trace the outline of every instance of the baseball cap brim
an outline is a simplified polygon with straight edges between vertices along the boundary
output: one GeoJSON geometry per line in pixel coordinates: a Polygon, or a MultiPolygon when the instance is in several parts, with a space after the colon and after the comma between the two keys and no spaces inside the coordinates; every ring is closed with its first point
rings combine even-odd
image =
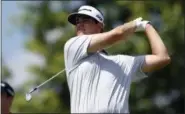
{"type": "Polygon", "coordinates": [[[84,14],[83,14],[76,12],[77,13],[73,13],[68,16],[68,20],[71,24],[76,25],[76,17],[79,16],[86,16],[90,17],[94,19],[94,18],[88,15],[84,14]]]}
{"type": "Polygon", "coordinates": [[[15,93],[14,92],[13,88],[7,83],[2,81],[1,84],[1,93],[5,93],[8,94],[8,95],[13,97],[15,93]]]}

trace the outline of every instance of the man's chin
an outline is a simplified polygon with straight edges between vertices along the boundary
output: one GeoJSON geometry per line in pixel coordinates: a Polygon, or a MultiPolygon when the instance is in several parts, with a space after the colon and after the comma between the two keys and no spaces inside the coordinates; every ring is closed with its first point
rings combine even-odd
{"type": "Polygon", "coordinates": [[[77,34],[78,35],[84,35],[86,33],[82,31],[78,31],[77,34]]]}

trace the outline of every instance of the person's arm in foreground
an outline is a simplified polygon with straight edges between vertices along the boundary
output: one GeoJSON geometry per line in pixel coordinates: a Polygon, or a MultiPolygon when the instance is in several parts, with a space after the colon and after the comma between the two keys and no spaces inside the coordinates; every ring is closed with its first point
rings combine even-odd
{"type": "Polygon", "coordinates": [[[142,68],[143,72],[151,72],[162,68],[170,63],[170,58],[168,54],[168,52],[163,42],[160,37],[156,31],[153,27],[152,25],[148,24],[147,23],[145,30],[145,32],[147,36],[151,47],[152,53],[151,55],[146,55],[145,58],[145,63],[142,68]]]}

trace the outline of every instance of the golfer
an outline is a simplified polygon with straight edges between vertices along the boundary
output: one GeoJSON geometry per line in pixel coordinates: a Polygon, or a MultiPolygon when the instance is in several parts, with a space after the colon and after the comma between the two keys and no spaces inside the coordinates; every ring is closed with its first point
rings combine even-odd
{"type": "Polygon", "coordinates": [[[11,114],[10,109],[13,101],[14,95],[15,94],[13,89],[7,82],[1,81],[1,104],[2,102],[1,107],[1,113],[4,114],[11,114]]]}
{"type": "Polygon", "coordinates": [[[162,68],[171,62],[166,48],[160,37],[149,21],[143,21],[141,17],[134,20],[119,26],[107,32],[103,32],[104,26],[104,18],[101,12],[95,8],[91,6],[84,5],[79,8],[78,12],[70,14],[68,18],[68,21],[75,26],[77,36],[69,39],[66,43],[64,48],[65,62],[66,71],[68,84],[70,92],[71,104],[71,113],[129,113],[129,105],[128,101],[130,90],[131,82],[143,79],[143,78],[147,77],[145,74],[162,68]],[[105,48],[122,40],[126,40],[130,34],[131,35],[136,31],[141,31],[145,32],[151,47],[152,53],[147,55],[133,56],[125,55],[121,54],[115,55],[108,55],[104,50],[105,48]]]}

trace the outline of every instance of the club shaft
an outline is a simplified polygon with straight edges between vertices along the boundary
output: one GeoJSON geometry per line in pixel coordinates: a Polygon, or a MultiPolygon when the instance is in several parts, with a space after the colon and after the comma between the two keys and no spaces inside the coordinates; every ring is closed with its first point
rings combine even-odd
{"type": "Polygon", "coordinates": [[[63,70],[59,72],[53,76],[49,79],[37,86],[35,90],[34,88],[32,92],[36,90],[42,86],[56,77],[60,74],[66,70],[64,68],[63,70]]]}

